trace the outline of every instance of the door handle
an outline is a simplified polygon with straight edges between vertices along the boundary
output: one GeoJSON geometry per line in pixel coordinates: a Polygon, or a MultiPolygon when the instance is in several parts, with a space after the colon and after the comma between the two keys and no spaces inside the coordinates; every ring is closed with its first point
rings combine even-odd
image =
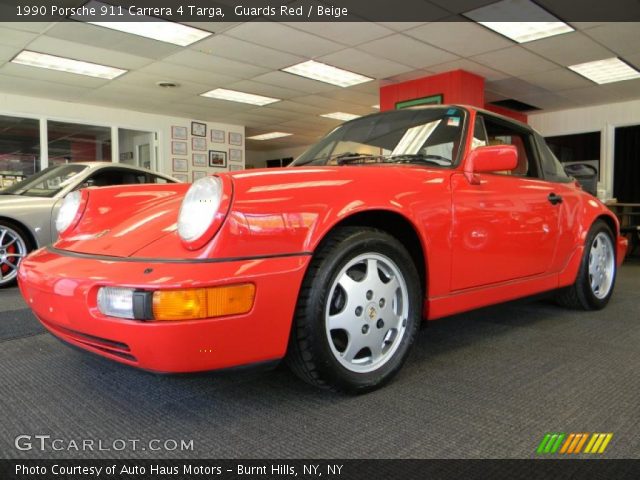
{"type": "Polygon", "coordinates": [[[562,203],[563,200],[561,196],[554,193],[550,193],[548,196],[548,201],[553,205],[555,205],[559,203],[562,203]]]}

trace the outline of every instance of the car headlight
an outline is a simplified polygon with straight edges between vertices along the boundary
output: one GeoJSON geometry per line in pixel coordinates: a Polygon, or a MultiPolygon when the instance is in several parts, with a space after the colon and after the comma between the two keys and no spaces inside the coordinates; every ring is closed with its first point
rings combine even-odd
{"type": "Polygon", "coordinates": [[[210,176],[199,179],[192,184],[184,198],[179,213],[177,227],[179,236],[188,248],[193,249],[199,248],[210,239],[220,226],[228,208],[230,193],[225,191],[225,186],[222,179],[216,176],[210,176]]]}
{"type": "Polygon", "coordinates": [[[63,201],[56,217],[55,226],[58,233],[61,234],[77,224],[83,212],[86,199],[80,191],[74,191],[66,196],[63,201]]]}

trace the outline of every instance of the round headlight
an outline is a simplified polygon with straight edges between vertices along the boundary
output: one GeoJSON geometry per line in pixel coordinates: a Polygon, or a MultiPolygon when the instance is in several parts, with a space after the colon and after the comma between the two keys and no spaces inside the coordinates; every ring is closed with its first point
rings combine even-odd
{"type": "Polygon", "coordinates": [[[223,192],[222,181],[217,177],[204,177],[194,182],[187,192],[180,209],[178,220],[178,233],[182,240],[186,242],[194,242],[204,235],[211,226],[218,212],[222,200],[223,192]]]}
{"type": "Polygon", "coordinates": [[[76,219],[82,202],[82,194],[78,191],[74,191],[65,197],[58,212],[55,223],[56,230],[61,233],[68,229],[76,219]]]}

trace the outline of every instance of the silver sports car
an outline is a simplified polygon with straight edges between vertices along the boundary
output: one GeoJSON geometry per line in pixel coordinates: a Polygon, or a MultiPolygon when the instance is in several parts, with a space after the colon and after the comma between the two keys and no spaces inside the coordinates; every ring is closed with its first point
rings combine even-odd
{"type": "Polygon", "coordinates": [[[0,191],[0,288],[12,284],[15,280],[20,260],[30,251],[53,242],[57,234],[54,224],[57,212],[63,199],[69,193],[83,187],[154,183],[174,183],[178,181],[171,177],[144,169],[125,165],[105,162],[78,162],[50,167],[22,181],[0,191]]]}

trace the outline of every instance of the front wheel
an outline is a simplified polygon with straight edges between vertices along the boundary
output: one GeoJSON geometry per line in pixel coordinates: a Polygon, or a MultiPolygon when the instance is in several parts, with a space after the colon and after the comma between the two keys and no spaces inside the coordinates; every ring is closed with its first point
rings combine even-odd
{"type": "Polygon", "coordinates": [[[595,310],[604,308],[612,295],[617,273],[617,267],[615,245],[615,236],[608,225],[604,221],[599,220],[594,223],[589,232],[585,244],[585,249],[576,280],[574,284],[560,291],[557,297],[558,303],[569,308],[588,310],[595,310]]]}
{"type": "Polygon", "coordinates": [[[336,229],[320,247],[312,260],[300,293],[290,340],[287,360],[294,373],[313,385],[356,393],[372,390],[388,382],[402,365],[414,340],[421,316],[421,294],[420,281],[413,260],[401,243],[386,232],[369,228],[344,227],[336,229]]]}
{"type": "Polygon", "coordinates": [[[30,249],[28,238],[22,229],[18,226],[6,221],[0,221],[0,288],[6,287],[14,284],[16,279],[19,263],[27,254],[30,249]]]}

